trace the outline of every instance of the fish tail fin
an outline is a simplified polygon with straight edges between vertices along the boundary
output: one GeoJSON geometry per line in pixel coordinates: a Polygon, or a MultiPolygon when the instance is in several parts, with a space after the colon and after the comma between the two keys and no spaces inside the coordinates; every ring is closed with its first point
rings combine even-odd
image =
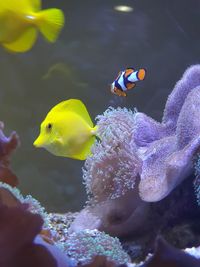
{"type": "Polygon", "coordinates": [[[39,17],[38,21],[38,25],[39,29],[46,39],[50,42],[55,42],[61,30],[64,25],[65,20],[63,12],[59,9],[54,8],[50,9],[49,9],[38,12],[38,17],[39,17]]]}
{"type": "Polygon", "coordinates": [[[144,79],[146,75],[146,71],[143,67],[142,69],[139,69],[137,75],[139,81],[140,79],[140,81],[144,80],[144,79]]]}

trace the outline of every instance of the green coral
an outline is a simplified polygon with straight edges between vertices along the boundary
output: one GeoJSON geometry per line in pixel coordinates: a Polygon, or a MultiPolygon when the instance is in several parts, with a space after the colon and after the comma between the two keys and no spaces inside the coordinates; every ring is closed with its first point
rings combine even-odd
{"type": "Polygon", "coordinates": [[[118,238],[114,238],[103,232],[96,230],[84,230],[79,232],[73,233],[68,236],[64,245],[64,249],[68,256],[72,259],[78,263],[87,263],[96,255],[103,255],[107,257],[111,260],[121,264],[130,262],[130,258],[128,255],[123,249],[120,242],[119,242],[118,238]]]}

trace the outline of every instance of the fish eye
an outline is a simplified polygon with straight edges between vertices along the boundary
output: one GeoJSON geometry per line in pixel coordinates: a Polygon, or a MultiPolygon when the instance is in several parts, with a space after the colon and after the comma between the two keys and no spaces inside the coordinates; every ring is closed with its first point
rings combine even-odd
{"type": "Polygon", "coordinates": [[[48,123],[46,127],[46,128],[49,133],[52,129],[52,125],[53,127],[52,123],[48,123]]]}

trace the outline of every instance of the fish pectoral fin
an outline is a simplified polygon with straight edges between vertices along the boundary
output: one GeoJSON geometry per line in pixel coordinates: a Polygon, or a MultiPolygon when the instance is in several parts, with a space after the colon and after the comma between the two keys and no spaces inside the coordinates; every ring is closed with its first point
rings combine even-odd
{"type": "Polygon", "coordinates": [[[21,35],[16,41],[9,43],[3,43],[3,46],[7,49],[14,52],[25,52],[29,50],[32,47],[36,40],[37,36],[37,30],[34,28],[29,28],[22,34],[21,35]]]}
{"type": "Polygon", "coordinates": [[[135,83],[127,83],[126,87],[127,87],[128,90],[133,89],[135,87],[135,83]]]}
{"type": "Polygon", "coordinates": [[[125,92],[116,88],[114,93],[119,96],[127,97],[125,96],[127,96],[125,92]]]}
{"type": "Polygon", "coordinates": [[[64,145],[64,141],[63,141],[62,137],[56,137],[55,140],[56,143],[62,145],[64,145]]]}

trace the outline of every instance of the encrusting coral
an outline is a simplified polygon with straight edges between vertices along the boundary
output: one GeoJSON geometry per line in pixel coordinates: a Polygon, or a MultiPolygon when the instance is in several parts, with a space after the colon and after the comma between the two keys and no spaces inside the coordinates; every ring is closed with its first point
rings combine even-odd
{"type": "Polygon", "coordinates": [[[118,238],[114,238],[104,233],[97,230],[84,230],[79,232],[71,234],[66,240],[64,244],[65,250],[68,256],[74,260],[77,264],[90,262],[94,256],[98,255],[102,255],[107,257],[107,259],[116,262],[120,264],[131,263],[130,258],[122,248],[118,238]]]}

